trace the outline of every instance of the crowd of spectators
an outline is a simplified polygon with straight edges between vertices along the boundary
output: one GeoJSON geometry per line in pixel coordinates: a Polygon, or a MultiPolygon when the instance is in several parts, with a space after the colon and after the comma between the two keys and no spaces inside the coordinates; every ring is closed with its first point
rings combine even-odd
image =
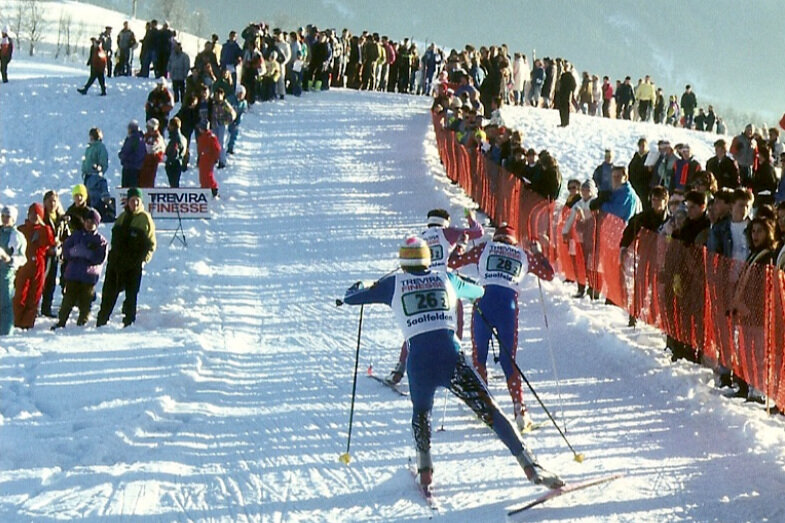
{"type": "MultiPolygon", "coordinates": [[[[785,272],[785,179],[782,174],[785,157],[777,128],[759,130],[750,124],[729,143],[719,135],[714,144],[715,154],[703,164],[695,159],[688,143],[672,144],[664,138],[650,147],[646,137],[637,140],[637,150],[629,162],[617,163],[611,149],[602,150],[602,162],[584,179],[568,179],[564,210],[566,217],[561,234],[574,263],[584,266],[588,284],[579,282],[576,297],[600,298],[600,290],[591,286],[597,280],[598,262],[595,258],[599,215],[593,211],[616,216],[626,224],[619,247],[620,260],[629,262],[628,250],[643,229],[734,259],[745,267],[755,264],[770,264],[785,272]]],[[[507,128],[501,122],[498,109],[504,101],[501,95],[491,101],[490,118],[483,118],[484,108],[479,90],[473,88],[471,76],[462,70],[437,85],[432,110],[440,126],[453,133],[457,142],[484,155],[487,160],[503,167],[525,187],[550,200],[559,198],[562,179],[557,163],[548,152],[526,149],[521,131],[507,128]]],[[[762,304],[749,296],[762,296],[742,270],[735,273],[737,287],[728,314],[748,317],[756,312],[762,317],[762,304]]],[[[723,366],[717,369],[719,386],[735,386],[731,394],[755,401],[762,401],[761,394],[723,366]]],[[[668,336],[667,345],[673,360],[703,361],[700,350],[668,336]]],[[[699,130],[708,130],[693,121],[691,125],[699,130]]],[[[634,326],[635,318],[630,316],[630,325],[634,326]]],[[[674,271],[664,267],[665,275],[674,271]]]]}

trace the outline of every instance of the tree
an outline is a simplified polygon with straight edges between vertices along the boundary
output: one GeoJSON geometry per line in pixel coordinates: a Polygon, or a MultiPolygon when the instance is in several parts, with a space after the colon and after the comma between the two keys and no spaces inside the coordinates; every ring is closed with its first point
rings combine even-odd
{"type": "Polygon", "coordinates": [[[61,10],[58,23],[58,29],[56,49],[55,58],[58,58],[63,51],[66,58],[72,54],[72,41],[71,36],[73,25],[73,20],[71,14],[61,10]]]}
{"type": "Polygon", "coordinates": [[[41,40],[48,24],[44,18],[44,9],[41,0],[25,0],[21,3],[24,7],[24,12],[26,15],[24,22],[24,29],[29,42],[29,55],[34,57],[36,46],[41,40]]]}
{"type": "Polygon", "coordinates": [[[160,12],[161,18],[169,23],[170,27],[177,28],[178,30],[184,26],[188,18],[187,8],[185,4],[185,0],[158,0],[158,11],[160,12]]]}

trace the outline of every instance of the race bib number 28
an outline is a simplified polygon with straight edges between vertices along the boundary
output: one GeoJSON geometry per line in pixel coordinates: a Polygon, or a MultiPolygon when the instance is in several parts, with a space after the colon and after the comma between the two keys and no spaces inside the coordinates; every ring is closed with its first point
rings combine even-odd
{"type": "Polygon", "coordinates": [[[488,257],[487,265],[486,269],[489,271],[496,271],[503,272],[512,276],[516,277],[520,274],[522,263],[519,261],[505,256],[493,255],[488,257]]]}
{"type": "Polygon", "coordinates": [[[417,291],[402,295],[403,309],[406,316],[410,316],[426,312],[445,311],[449,311],[449,304],[447,292],[441,289],[435,289],[437,290],[417,291]]]}

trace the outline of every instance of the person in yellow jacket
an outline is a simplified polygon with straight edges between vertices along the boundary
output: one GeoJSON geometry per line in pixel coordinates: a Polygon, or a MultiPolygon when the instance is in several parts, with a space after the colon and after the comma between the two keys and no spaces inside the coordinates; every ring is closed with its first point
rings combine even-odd
{"type": "Polygon", "coordinates": [[[144,209],[142,200],[143,194],[141,189],[135,187],[128,190],[125,208],[116,221],[112,229],[111,249],[109,254],[102,294],[101,304],[97,319],[97,328],[107,323],[116,303],[119,293],[125,291],[125,297],[122,308],[123,314],[123,325],[127,327],[136,321],[137,296],[140,289],[143,266],[150,261],[156,248],[155,224],[151,216],[144,209]]]}
{"type": "Polygon", "coordinates": [[[262,101],[270,101],[276,99],[275,92],[276,85],[281,75],[281,69],[280,64],[278,61],[278,51],[272,50],[265,61],[266,71],[262,78],[262,101]]]}
{"type": "Polygon", "coordinates": [[[638,110],[641,121],[648,121],[650,117],[654,103],[657,97],[656,92],[656,88],[649,75],[646,75],[644,81],[638,86],[638,90],[636,94],[636,98],[639,102],[638,110]]]}

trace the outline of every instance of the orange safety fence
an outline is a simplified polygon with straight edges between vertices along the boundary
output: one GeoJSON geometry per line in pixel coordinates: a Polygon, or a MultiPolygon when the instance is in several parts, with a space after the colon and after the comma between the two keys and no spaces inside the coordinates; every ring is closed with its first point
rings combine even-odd
{"type": "Polygon", "coordinates": [[[457,141],[453,132],[444,129],[440,120],[434,117],[434,126],[440,157],[449,179],[461,186],[494,223],[510,223],[527,240],[539,242],[543,252],[561,276],[599,291],[612,302],[642,321],[659,329],[672,338],[690,346],[703,361],[729,368],[753,387],[765,393],[778,406],[785,408],[785,274],[772,266],[748,265],[643,229],[629,248],[622,251],[619,244],[626,224],[616,216],[596,211],[576,219],[564,236],[563,229],[571,210],[525,188],[517,178],[490,160],[478,149],[468,149],[457,141]]]}

